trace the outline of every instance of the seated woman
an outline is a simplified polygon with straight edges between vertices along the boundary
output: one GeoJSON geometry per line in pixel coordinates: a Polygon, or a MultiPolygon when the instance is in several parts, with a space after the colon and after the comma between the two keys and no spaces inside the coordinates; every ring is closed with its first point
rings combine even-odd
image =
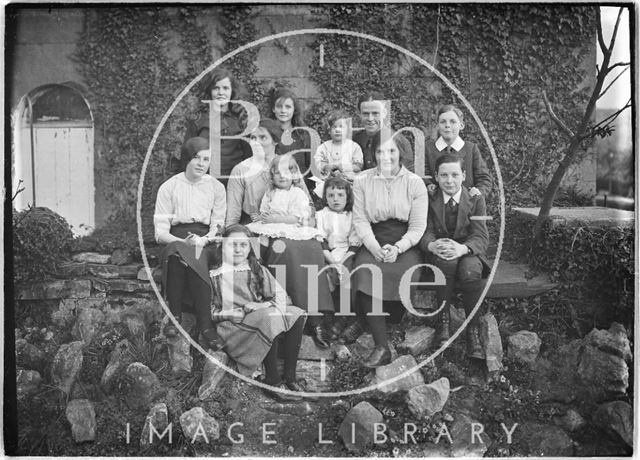
{"type": "MultiPolygon", "coordinates": [[[[365,362],[365,366],[373,368],[390,363],[391,352],[388,346],[385,317],[380,315],[371,315],[374,300],[383,301],[384,309],[401,317],[403,306],[400,301],[399,288],[401,278],[408,269],[423,262],[420,250],[416,247],[425,231],[427,222],[428,196],[426,186],[420,177],[406,169],[400,162],[400,157],[409,156],[411,152],[400,151],[409,143],[399,142],[396,135],[378,147],[376,151],[377,167],[361,172],[355,179],[354,190],[353,222],[356,230],[363,243],[355,258],[354,270],[364,264],[374,264],[382,273],[382,292],[376,293],[372,271],[364,266],[354,273],[354,288],[357,292],[357,303],[361,314],[365,316],[374,338],[375,348],[365,362]]],[[[415,270],[412,282],[418,281],[420,270],[415,270]]]]}
{"type": "MultiPolygon", "coordinates": [[[[214,245],[210,245],[212,238],[217,235],[224,222],[226,207],[226,195],[224,187],[218,180],[207,174],[211,157],[208,139],[197,137],[188,140],[181,149],[181,164],[184,172],[175,175],[161,185],[157,194],[154,217],[155,237],[157,242],[165,245],[160,257],[163,270],[163,286],[170,310],[176,320],[180,322],[185,294],[189,294],[194,303],[203,337],[208,341],[214,337],[213,328],[207,305],[210,294],[209,277],[209,264],[215,261],[216,253],[214,245]]],[[[177,329],[170,321],[164,328],[165,335],[170,337],[179,334],[177,329]]]]}
{"type": "MultiPolygon", "coordinates": [[[[205,83],[202,99],[214,101],[211,106],[203,104],[195,115],[187,121],[186,130],[186,139],[197,136],[209,139],[210,128],[209,130],[210,117],[209,110],[215,110],[220,112],[221,120],[220,135],[225,136],[238,135],[247,127],[247,111],[239,104],[229,102],[240,98],[243,91],[240,83],[230,71],[219,67],[210,75],[205,83]]],[[[222,139],[220,147],[220,174],[227,177],[233,168],[243,160],[251,156],[251,149],[246,141],[239,139],[222,139]]],[[[222,182],[226,184],[227,180],[223,178],[222,182]]]]}
{"type": "MultiPolygon", "coordinates": [[[[228,209],[226,222],[227,226],[239,223],[261,222],[260,206],[263,198],[271,186],[270,162],[276,157],[275,148],[280,139],[281,131],[278,124],[272,120],[261,120],[259,127],[250,135],[256,146],[254,157],[241,163],[233,170],[228,189],[228,209]]],[[[334,309],[326,276],[318,276],[317,289],[309,290],[317,286],[310,285],[306,269],[301,269],[301,265],[316,265],[320,271],[324,266],[324,255],[319,241],[315,239],[297,240],[282,234],[269,239],[267,248],[263,250],[262,257],[266,266],[275,274],[277,265],[286,267],[286,290],[295,305],[308,312],[311,300],[317,300],[319,312],[327,312],[328,322],[334,309]]],[[[307,323],[316,344],[324,348],[329,346],[327,326],[318,315],[310,315],[307,323]]],[[[304,182],[300,182],[300,186],[307,197],[311,214],[308,225],[312,227],[315,222],[312,203],[304,182]]]]}
{"type": "MultiPolygon", "coordinates": [[[[222,348],[237,364],[238,370],[242,375],[251,376],[263,362],[265,369],[264,383],[279,388],[294,391],[306,391],[302,382],[296,379],[296,368],[306,315],[300,308],[286,305],[286,293],[267,269],[259,263],[251,243],[251,232],[243,225],[233,225],[225,229],[223,236],[221,264],[210,272],[212,287],[211,316],[222,320],[217,324],[218,340],[222,348]],[[278,373],[278,341],[276,337],[283,335],[284,353],[284,377],[278,373]]],[[[281,400],[300,400],[298,396],[284,393],[269,391],[268,395],[281,400]]]]}

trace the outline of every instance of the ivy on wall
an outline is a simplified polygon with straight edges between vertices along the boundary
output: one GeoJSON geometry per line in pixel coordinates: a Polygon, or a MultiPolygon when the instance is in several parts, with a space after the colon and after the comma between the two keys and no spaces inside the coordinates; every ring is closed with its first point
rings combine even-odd
{"type": "MultiPolygon", "coordinates": [[[[210,63],[211,51],[207,35],[198,22],[198,10],[190,7],[171,8],[106,8],[87,10],[86,24],[75,58],[89,88],[97,130],[97,160],[96,169],[100,172],[97,185],[104,193],[103,199],[109,206],[111,214],[127,221],[133,220],[138,187],[144,156],[161,119],[179,92],[210,63]]],[[[184,136],[184,123],[187,116],[193,112],[199,102],[197,92],[192,91],[176,109],[168,120],[156,143],[146,174],[143,197],[144,220],[151,220],[157,187],[169,176],[169,159],[178,152],[184,136]]]]}
{"type": "MultiPolygon", "coordinates": [[[[595,50],[594,36],[596,7],[560,5],[464,5],[335,4],[316,7],[316,13],[328,17],[325,27],[362,32],[383,38],[412,51],[431,63],[453,83],[471,103],[488,131],[497,153],[508,203],[523,205],[536,205],[545,182],[540,180],[550,172],[559,158],[558,146],[561,134],[555,129],[545,110],[542,95],[544,89],[550,94],[563,119],[576,119],[586,102],[591,81],[585,77],[591,69],[584,63],[595,50]]],[[[316,60],[310,76],[320,90],[323,100],[312,109],[309,120],[313,126],[332,108],[344,107],[356,116],[358,94],[376,88],[392,100],[393,127],[409,126],[424,127],[428,138],[433,132],[437,107],[445,103],[460,103],[446,86],[431,72],[416,63],[410,62],[400,53],[370,41],[335,35],[323,35],[312,45],[316,52],[323,43],[325,56],[323,67],[316,60]]],[[[485,143],[478,128],[467,111],[464,137],[484,146],[485,158],[491,163],[485,143]]]]}

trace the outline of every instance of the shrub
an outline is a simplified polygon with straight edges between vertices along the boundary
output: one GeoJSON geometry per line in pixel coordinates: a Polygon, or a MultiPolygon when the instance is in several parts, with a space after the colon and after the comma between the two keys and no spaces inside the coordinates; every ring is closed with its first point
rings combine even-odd
{"type": "Polygon", "coordinates": [[[70,226],[64,218],[47,208],[43,207],[38,207],[13,213],[12,225],[13,229],[14,261],[14,278],[15,282],[34,281],[52,278],[56,273],[59,263],[68,256],[73,239],[73,235],[70,226]]]}
{"type": "Polygon", "coordinates": [[[504,250],[519,259],[528,261],[534,269],[548,272],[552,280],[559,284],[556,301],[557,313],[563,315],[570,315],[572,322],[580,322],[587,323],[588,328],[598,325],[606,327],[613,321],[617,321],[629,328],[633,325],[634,291],[634,228],[608,227],[545,225],[543,242],[536,246],[532,241],[531,220],[510,215],[507,219],[507,227],[504,250]]]}

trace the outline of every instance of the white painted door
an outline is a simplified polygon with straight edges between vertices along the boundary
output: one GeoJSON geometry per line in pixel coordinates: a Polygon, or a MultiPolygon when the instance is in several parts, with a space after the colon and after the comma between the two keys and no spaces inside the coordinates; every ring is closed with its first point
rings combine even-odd
{"type": "Polygon", "coordinates": [[[65,218],[72,227],[74,234],[83,235],[93,230],[95,224],[94,201],[93,128],[91,124],[74,121],[67,122],[56,121],[52,122],[36,122],[33,126],[33,152],[31,152],[31,135],[29,126],[23,127],[18,155],[21,159],[21,173],[26,188],[21,201],[23,206],[34,205],[48,207],[65,218]],[[31,167],[34,167],[35,187],[30,187],[32,181],[31,174],[31,167]],[[33,166],[31,159],[32,153],[34,159],[33,166]]]}

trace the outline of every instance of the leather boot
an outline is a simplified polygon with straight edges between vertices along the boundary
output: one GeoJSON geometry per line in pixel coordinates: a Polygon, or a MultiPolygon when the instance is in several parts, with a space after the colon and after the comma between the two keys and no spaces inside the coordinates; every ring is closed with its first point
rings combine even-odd
{"type": "MultiPolygon", "coordinates": [[[[167,322],[163,328],[163,332],[164,336],[170,338],[178,336],[180,333],[178,329],[173,322],[169,319],[168,318],[167,322]]],[[[180,314],[175,316],[176,321],[180,324],[181,324],[181,316],[180,314]]]]}
{"type": "Polygon", "coordinates": [[[391,352],[389,348],[381,346],[376,346],[372,352],[363,364],[366,368],[375,368],[391,363],[391,352]]]}
{"type": "Polygon", "coordinates": [[[467,356],[470,358],[484,359],[485,358],[482,345],[480,338],[479,324],[469,323],[467,330],[467,356]]]}
{"type": "Polygon", "coordinates": [[[439,316],[437,325],[437,329],[434,343],[438,347],[442,347],[450,337],[450,308],[449,304],[446,304],[439,316]]]}
{"type": "Polygon", "coordinates": [[[213,351],[217,351],[221,349],[223,345],[222,341],[218,335],[215,328],[211,328],[202,331],[201,334],[203,338],[205,343],[209,349],[213,351]]]}

